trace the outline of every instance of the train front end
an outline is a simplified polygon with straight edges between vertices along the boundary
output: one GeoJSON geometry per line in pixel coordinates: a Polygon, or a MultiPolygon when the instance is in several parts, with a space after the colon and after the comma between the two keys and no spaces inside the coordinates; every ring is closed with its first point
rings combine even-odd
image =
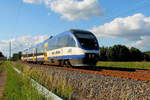
{"type": "Polygon", "coordinates": [[[92,33],[88,31],[75,30],[71,30],[71,31],[75,37],[77,42],[77,45],[79,49],[79,52],[83,55],[82,58],[78,59],[74,61],[76,65],[74,66],[95,66],[99,58],[99,56],[100,54],[98,41],[95,35],[92,33]]]}

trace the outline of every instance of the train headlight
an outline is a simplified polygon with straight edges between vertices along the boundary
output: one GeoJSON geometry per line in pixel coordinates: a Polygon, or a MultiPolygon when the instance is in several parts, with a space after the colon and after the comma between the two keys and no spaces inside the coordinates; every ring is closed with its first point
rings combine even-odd
{"type": "Polygon", "coordinates": [[[91,54],[89,54],[89,58],[91,58],[91,54]]]}
{"type": "Polygon", "coordinates": [[[86,58],[92,59],[96,57],[96,54],[94,53],[86,53],[86,58]]]}
{"type": "Polygon", "coordinates": [[[94,58],[95,56],[95,54],[88,54],[88,58],[94,58]]]}
{"type": "Polygon", "coordinates": [[[95,56],[95,54],[92,54],[92,58],[96,57],[95,56]]]}

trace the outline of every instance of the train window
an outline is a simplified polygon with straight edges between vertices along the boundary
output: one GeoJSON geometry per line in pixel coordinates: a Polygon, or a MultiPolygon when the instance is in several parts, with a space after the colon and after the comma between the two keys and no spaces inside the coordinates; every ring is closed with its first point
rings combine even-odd
{"type": "Polygon", "coordinates": [[[75,45],[75,40],[71,37],[69,37],[68,40],[68,45],[66,46],[71,47],[75,47],[76,43],[75,45]]]}
{"type": "Polygon", "coordinates": [[[74,33],[79,42],[81,46],[82,47],[86,49],[91,49],[89,50],[95,49],[99,49],[98,43],[96,38],[92,33],[88,32],[76,32],[74,33]]]}
{"type": "Polygon", "coordinates": [[[65,36],[60,38],[58,42],[59,47],[74,47],[75,45],[75,41],[71,36],[65,35],[65,36]]]}
{"type": "Polygon", "coordinates": [[[37,52],[38,54],[43,53],[44,50],[43,49],[42,45],[41,45],[37,47],[37,52]]]}
{"type": "Polygon", "coordinates": [[[58,41],[57,40],[59,39],[55,39],[53,43],[54,43],[54,44],[53,48],[56,49],[58,48],[58,41]]]}
{"type": "Polygon", "coordinates": [[[54,49],[51,47],[53,47],[51,41],[49,41],[48,44],[48,50],[54,49]]]}
{"type": "Polygon", "coordinates": [[[58,48],[64,47],[68,46],[67,45],[68,36],[66,34],[65,36],[58,38],[57,44],[58,46],[58,48]]]}
{"type": "Polygon", "coordinates": [[[52,39],[48,41],[48,50],[50,50],[55,49],[56,45],[55,47],[56,43],[56,40],[52,39]]]}
{"type": "Polygon", "coordinates": [[[64,37],[60,37],[59,39],[58,37],[58,44],[57,42],[58,48],[60,48],[64,47],[64,37]]]}
{"type": "Polygon", "coordinates": [[[75,47],[76,43],[75,45],[75,40],[70,36],[69,35],[65,35],[62,37],[55,38],[49,41],[48,42],[49,44],[48,48],[49,50],[54,49],[65,47],[75,47]]]}
{"type": "Polygon", "coordinates": [[[28,55],[29,57],[33,55],[33,52],[31,47],[29,50],[28,48],[28,55]]]}
{"type": "Polygon", "coordinates": [[[87,32],[77,32],[75,33],[74,33],[77,38],[81,38],[92,39],[96,37],[92,34],[87,32]]]}
{"type": "Polygon", "coordinates": [[[68,38],[70,38],[66,35],[65,37],[64,35],[64,41],[63,39],[64,47],[67,47],[68,43],[68,38]]]}

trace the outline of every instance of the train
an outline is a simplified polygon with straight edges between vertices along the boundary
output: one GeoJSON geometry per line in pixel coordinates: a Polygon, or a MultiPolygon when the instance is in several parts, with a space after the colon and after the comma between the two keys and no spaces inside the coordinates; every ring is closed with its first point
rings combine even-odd
{"type": "Polygon", "coordinates": [[[100,54],[99,49],[99,44],[97,39],[95,35],[91,32],[84,30],[71,29],[71,30],[61,33],[53,37],[51,37],[43,42],[31,47],[27,49],[22,52],[21,60],[23,61],[35,63],[46,64],[56,65],[63,66],[69,66],[67,67],[74,66],[95,66],[98,60],[100,54]]]}

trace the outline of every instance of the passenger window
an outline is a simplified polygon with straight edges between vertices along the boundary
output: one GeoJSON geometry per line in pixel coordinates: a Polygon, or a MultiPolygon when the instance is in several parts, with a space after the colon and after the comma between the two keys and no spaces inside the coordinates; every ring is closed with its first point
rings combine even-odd
{"type": "Polygon", "coordinates": [[[75,47],[76,43],[75,45],[75,40],[71,37],[69,37],[68,40],[68,47],[75,47]]]}
{"type": "Polygon", "coordinates": [[[56,45],[55,47],[56,43],[56,40],[52,39],[51,38],[48,42],[48,50],[49,50],[55,49],[56,45]]]}
{"type": "Polygon", "coordinates": [[[71,36],[65,35],[65,36],[57,38],[57,40],[55,39],[50,40],[49,43],[49,50],[58,48],[67,47],[75,47],[76,44],[75,41],[71,36]]]}
{"type": "Polygon", "coordinates": [[[68,36],[64,36],[64,46],[67,47],[68,43],[68,36]]]}
{"type": "Polygon", "coordinates": [[[65,36],[60,39],[61,43],[59,43],[63,46],[61,47],[75,47],[76,43],[75,45],[75,40],[70,36],[67,35],[65,36]]]}
{"type": "Polygon", "coordinates": [[[61,37],[59,38],[58,39],[58,48],[60,48],[64,47],[64,39],[65,38],[61,37]]]}

